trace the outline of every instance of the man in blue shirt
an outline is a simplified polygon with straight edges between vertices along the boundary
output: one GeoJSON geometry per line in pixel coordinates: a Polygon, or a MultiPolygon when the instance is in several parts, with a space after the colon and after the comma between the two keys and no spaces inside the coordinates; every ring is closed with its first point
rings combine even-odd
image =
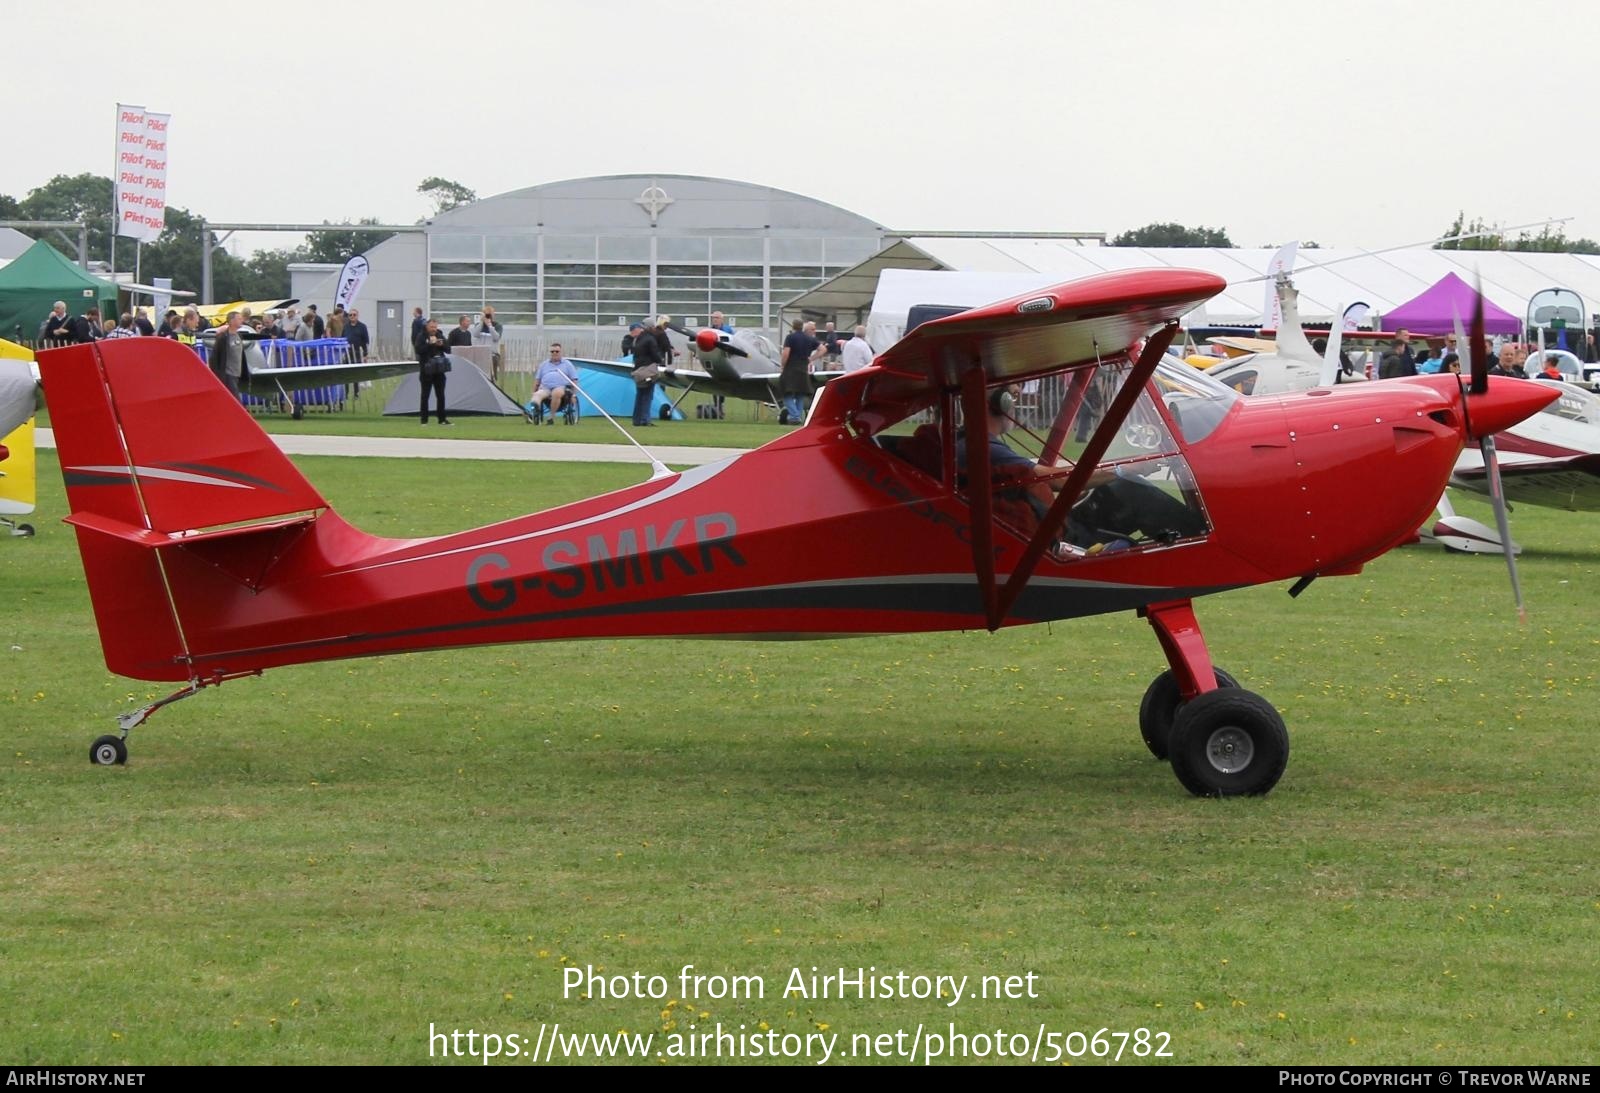
{"type": "Polygon", "coordinates": [[[541,364],[537,379],[537,387],[530,402],[535,406],[548,402],[548,412],[545,416],[545,424],[552,425],[566,398],[569,388],[576,390],[576,374],[574,366],[563,358],[563,349],[559,343],[552,343],[549,358],[541,364]]]}
{"type": "Polygon", "coordinates": [[[803,401],[811,392],[809,376],[810,362],[822,353],[822,344],[815,336],[815,322],[793,322],[792,331],[784,341],[780,357],[780,373],[779,390],[783,398],[783,413],[780,420],[782,424],[799,425],[804,421],[803,401]]]}

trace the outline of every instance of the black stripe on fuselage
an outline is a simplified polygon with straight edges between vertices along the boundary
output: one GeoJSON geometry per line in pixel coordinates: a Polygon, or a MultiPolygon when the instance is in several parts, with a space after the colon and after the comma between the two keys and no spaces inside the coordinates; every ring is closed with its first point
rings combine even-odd
{"type": "MultiPolygon", "coordinates": [[[[982,629],[985,624],[976,583],[901,579],[883,584],[852,582],[765,587],[676,596],[660,599],[463,620],[382,632],[365,632],[329,638],[194,655],[196,662],[270,653],[287,649],[311,649],[363,642],[380,642],[548,622],[673,612],[696,613],[743,610],[836,610],[967,615],[971,624],[951,629],[982,629]]],[[[1226,590],[1234,585],[1175,588],[1086,583],[1033,585],[1024,590],[1006,621],[1009,626],[1128,610],[1158,601],[1189,599],[1226,590]]],[[[562,634],[547,638],[523,640],[561,640],[562,634]]],[[[746,636],[760,639],[760,631],[746,636]]],[[[670,636],[694,637],[693,633],[670,636]]]]}

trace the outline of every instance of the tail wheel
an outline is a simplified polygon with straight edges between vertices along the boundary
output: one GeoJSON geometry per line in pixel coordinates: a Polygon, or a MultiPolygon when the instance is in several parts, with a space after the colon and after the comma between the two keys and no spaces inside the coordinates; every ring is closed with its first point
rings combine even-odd
{"type": "Polygon", "coordinates": [[[105,735],[96,739],[89,750],[92,764],[109,766],[126,764],[128,756],[126,744],[120,736],[105,735]]]}
{"type": "Polygon", "coordinates": [[[1258,694],[1237,688],[1221,688],[1198,696],[1178,710],[1169,743],[1171,764],[1179,781],[1195,795],[1217,797],[1265,794],[1275,786],[1286,768],[1289,749],[1288,732],[1274,707],[1258,694]]]}
{"type": "MultiPolygon", "coordinates": [[[[1141,702],[1139,713],[1139,724],[1142,737],[1151,754],[1158,759],[1168,759],[1169,742],[1175,719],[1184,702],[1174,673],[1169,669],[1156,677],[1147,690],[1141,702]]],[[[1220,669],[1214,669],[1217,688],[1238,688],[1238,682],[1228,673],[1220,669]]]]}

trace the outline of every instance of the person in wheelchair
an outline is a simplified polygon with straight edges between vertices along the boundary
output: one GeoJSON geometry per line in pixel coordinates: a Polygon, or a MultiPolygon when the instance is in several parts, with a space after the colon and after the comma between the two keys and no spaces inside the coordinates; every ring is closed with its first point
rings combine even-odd
{"type": "Polygon", "coordinates": [[[554,425],[556,415],[565,409],[565,420],[569,425],[575,420],[576,374],[574,366],[563,358],[563,351],[560,343],[553,343],[550,348],[550,356],[540,367],[537,377],[536,387],[529,404],[534,413],[536,422],[542,419],[546,425],[554,425]]]}

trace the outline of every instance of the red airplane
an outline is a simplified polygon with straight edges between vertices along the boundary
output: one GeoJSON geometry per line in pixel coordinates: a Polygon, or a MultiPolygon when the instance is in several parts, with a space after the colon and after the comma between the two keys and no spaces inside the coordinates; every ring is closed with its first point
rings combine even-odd
{"type": "Polygon", "coordinates": [[[374,537],[346,523],[187,348],[148,338],[51,350],[40,359],[70,505],[108,667],[126,677],[183,682],[181,690],[121,718],[121,734],[101,737],[90,750],[96,764],[124,763],[128,731],[160,707],[204,688],[283,665],[414,650],[549,639],[645,636],[802,637],[989,628],[1133,609],[1152,625],[1170,667],[1150,685],[1139,711],[1144,741],[1196,795],[1261,794],[1273,788],[1288,762],[1288,734],[1274,707],[1213,666],[1190,600],[1199,595],[1268,582],[1350,573],[1406,538],[1431,512],[1463,446],[1538,411],[1555,393],[1539,384],[1483,378],[1470,394],[1454,375],[1247,400],[1187,366],[1162,363],[1181,316],[1225,286],[1210,273],[1168,269],[1100,275],[923,324],[869,366],[822,388],[806,425],[752,452],[548,511],[438,538],[403,540],[374,537]],[[1035,464],[997,439],[1021,418],[1038,426],[1035,464]]]}

